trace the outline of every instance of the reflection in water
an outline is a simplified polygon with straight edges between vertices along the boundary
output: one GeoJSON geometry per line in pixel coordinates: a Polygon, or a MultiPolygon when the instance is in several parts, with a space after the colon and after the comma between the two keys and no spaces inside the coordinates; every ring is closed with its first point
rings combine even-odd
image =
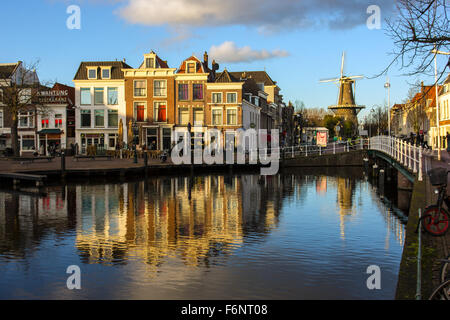
{"type": "MultiPolygon", "coordinates": [[[[338,283],[335,289],[328,291],[331,299],[340,287],[350,297],[361,297],[363,288],[356,289],[344,284],[353,277],[354,267],[346,260],[351,259],[360,262],[367,257],[367,250],[382,260],[385,252],[395,249],[390,267],[395,278],[403,244],[404,227],[379,199],[371,186],[357,173],[310,172],[306,175],[293,171],[271,177],[263,177],[255,175],[179,177],[154,178],[143,181],[97,185],[81,185],[49,188],[47,197],[36,197],[19,193],[0,193],[0,271],[7,270],[18,279],[28,276],[24,270],[12,272],[8,265],[12,263],[38,264],[44,254],[63,249],[61,268],[74,263],[76,256],[84,266],[92,265],[130,276],[139,265],[139,281],[152,286],[151,279],[164,286],[160,273],[168,272],[171,267],[178,274],[200,270],[215,272],[229,271],[220,284],[208,283],[211,292],[204,288],[206,298],[231,298],[276,297],[297,298],[314,297],[313,291],[308,291],[306,282],[321,287],[320,281],[331,281],[322,275],[332,275],[323,265],[325,261],[346,269],[348,279],[338,283]],[[288,277],[287,283],[281,287],[269,280],[249,282],[253,275],[247,275],[250,270],[264,279],[269,279],[280,271],[279,283],[288,277]],[[376,247],[378,236],[384,232],[384,248],[376,247]],[[303,288],[297,287],[301,278],[303,288]],[[339,240],[346,246],[338,247],[339,240]],[[233,289],[226,289],[233,282],[233,289]]],[[[184,288],[172,298],[193,298],[191,289],[184,288]]],[[[125,288],[132,290],[134,279],[120,280],[125,288]]],[[[0,297],[16,297],[6,289],[0,289],[0,297]]],[[[106,287],[103,292],[96,292],[94,297],[105,297],[110,295],[106,287]]],[[[45,272],[49,282],[55,281],[52,269],[45,272]]],[[[392,291],[376,297],[390,297],[392,291]]],[[[27,290],[35,291],[31,283],[27,290]]],[[[118,298],[129,297],[125,293],[118,298]]],[[[189,284],[193,288],[199,284],[189,284]]]]}

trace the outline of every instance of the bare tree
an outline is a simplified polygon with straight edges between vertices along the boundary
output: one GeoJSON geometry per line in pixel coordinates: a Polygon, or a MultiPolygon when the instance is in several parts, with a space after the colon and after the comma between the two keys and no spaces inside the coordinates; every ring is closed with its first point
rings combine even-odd
{"type": "Polygon", "coordinates": [[[10,117],[11,123],[11,141],[13,152],[16,157],[20,155],[19,137],[18,132],[20,115],[25,113],[24,119],[28,116],[30,117],[25,121],[35,121],[36,117],[36,114],[44,114],[48,113],[48,109],[39,102],[39,92],[42,87],[36,72],[39,63],[35,62],[28,65],[21,62],[20,61],[17,69],[9,76],[3,79],[0,79],[0,89],[2,92],[2,97],[3,107],[5,117],[10,117]]]}
{"type": "Polygon", "coordinates": [[[396,0],[397,11],[394,19],[387,19],[387,31],[393,40],[395,47],[393,52],[394,58],[390,65],[382,72],[385,73],[394,63],[401,62],[401,69],[410,70],[407,75],[426,73],[431,70],[432,65],[435,54],[431,50],[448,50],[450,43],[450,27],[448,15],[450,11],[448,0],[396,0]]]}

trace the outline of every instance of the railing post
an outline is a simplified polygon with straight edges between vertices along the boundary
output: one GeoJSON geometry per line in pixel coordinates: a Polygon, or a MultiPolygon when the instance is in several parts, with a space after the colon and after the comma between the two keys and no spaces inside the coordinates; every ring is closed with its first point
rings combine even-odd
{"type": "Polygon", "coordinates": [[[413,146],[412,145],[413,153],[413,172],[416,173],[419,171],[417,169],[419,160],[417,158],[417,147],[413,146]]]}
{"type": "Polygon", "coordinates": [[[412,169],[412,152],[411,145],[409,142],[408,146],[409,150],[409,157],[408,168],[411,169],[412,169]]]}
{"type": "Polygon", "coordinates": [[[336,150],[335,151],[336,145],[334,141],[333,146],[333,154],[337,153],[335,152],[336,150]]]}
{"type": "Polygon", "coordinates": [[[347,139],[347,152],[349,152],[349,143],[347,139]]]}
{"type": "Polygon", "coordinates": [[[321,156],[322,155],[321,146],[319,146],[319,155],[321,156]]]}
{"type": "Polygon", "coordinates": [[[291,149],[291,157],[294,158],[294,146],[292,146],[291,149]]]}
{"type": "Polygon", "coordinates": [[[423,177],[422,176],[422,148],[423,147],[419,146],[419,167],[418,180],[421,181],[422,181],[423,177]]]}
{"type": "Polygon", "coordinates": [[[308,146],[306,143],[305,147],[306,153],[306,158],[308,155],[308,146]]]}

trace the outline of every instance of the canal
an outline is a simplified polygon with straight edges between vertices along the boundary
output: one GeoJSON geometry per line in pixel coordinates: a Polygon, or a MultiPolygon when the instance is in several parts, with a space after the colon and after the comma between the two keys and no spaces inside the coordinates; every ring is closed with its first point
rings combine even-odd
{"type": "Polygon", "coordinates": [[[326,170],[304,168],[286,171],[278,175],[266,178],[248,173],[232,175],[217,174],[192,177],[169,176],[137,181],[112,181],[47,187],[44,194],[7,191],[0,191],[0,299],[263,299],[394,299],[404,239],[405,226],[396,215],[396,194],[388,195],[385,202],[359,168],[326,170]],[[81,272],[81,290],[67,290],[67,269],[70,265],[79,265],[81,272]],[[368,290],[366,282],[370,275],[365,272],[370,265],[378,265],[381,271],[381,290],[368,290]]]}

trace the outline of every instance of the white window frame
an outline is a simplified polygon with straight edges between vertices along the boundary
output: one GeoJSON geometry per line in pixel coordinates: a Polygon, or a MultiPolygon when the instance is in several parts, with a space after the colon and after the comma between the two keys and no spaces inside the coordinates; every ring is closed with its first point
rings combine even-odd
{"type": "Polygon", "coordinates": [[[153,96],[155,97],[162,98],[166,98],[167,96],[167,80],[163,79],[154,79],[153,82],[153,96]],[[161,82],[165,83],[165,94],[163,95],[156,95],[156,82],[161,82]]]}
{"type": "Polygon", "coordinates": [[[238,120],[238,109],[237,107],[233,107],[231,108],[227,108],[225,109],[226,117],[226,121],[227,119],[226,124],[228,126],[234,126],[238,125],[239,121],[238,120]],[[236,112],[236,123],[232,124],[229,123],[228,118],[228,110],[235,110],[236,112]]]}
{"type": "MultiPolygon", "coordinates": [[[[142,122],[147,122],[147,112],[148,114],[147,107],[147,102],[145,101],[134,101],[133,104],[133,121],[134,119],[137,123],[137,110],[136,105],[139,104],[143,104],[144,106],[144,118],[142,122]]],[[[139,122],[141,122],[140,120],[139,122]]]]}
{"type": "Polygon", "coordinates": [[[85,106],[91,106],[93,102],[92,95],[92,88],[90,87],[81,87],[80,90],[80,105],[85,106]],[[91,104],[83,104],[82,97],[82,92],[84,88],[87,92],[87,89],[89,89],[90,103],[91,104]]]}
{"type": "Polygon", "coordinates": [[[107,98],[106,104],[109,105],[114,106],[119,105],[119,88],[117,87],[107,87],[106,94],[107,95],[106,100],[107,98]],[[115,89],[117,93],[117,102],[114,104],[110,104],[109,99],[109,93],[110,89],[115,89]]]}
{"type": "Polygon", "coordinates": [[[105,88],[103,87],[94,87],[94,93],[93,97],[94,97],[93,101],[94,105],[98,106],[99,105],[105,105],[105,88]],[[97,89],[102,89],[102,102],[100,103],[96,103],[96,93],[97,89]]]}
{"type": "Polygon", "coordinates": [[[98,67],[87,67],[87,76],[88,80],[97,80],[98,78],[98,67]],[[93,71],[91,70],[95,71],[95,77],[90,77],[90,71],[93,71]]]}
{"type": "Polygon", "coordinates": [[[223,108],[211,108],[211,122],[213,126],[222,126],[223,124],[223,119],[224,115],[223,108]],[[221,123],[219,124],[214,123],[214,118],[213,111],[215,110],[219,110],[221,115],[221,123]]]}
{"type": "Polygon", "coordinates": [[[186,61],[186,73],[193,74],[191,73],[196,73],[197,66],[197,62],[193,61],[186,61]],[[192,64],[194,65],[194,72],[189,72],[189,65],[192,64]]]}
{"type": "Polygon", "coordinates": [[[156,119],[156,115],[155,117],[156,111],[156,106],[160,104],[165,104],[166,106],[166,121],[159,121],[159,118],[157,122],[156,120],[153,122],[158,123],[167,123],[168,121],[168,108],[167,101],[154,101],[153,104],[153,110],[154,114],[153,119],[156,119]]]}
{"type": "Polygon", "coordinates": [[[237,102],[238,98],[237,100],[238,95],[237,92],[227,92],[226,95],[226,99],[227,99],[226,103],[229,104],[237,104],[237,102]],[[235,95],[235,101],[233,102],[229,102],[228,99],[228,94],[232,94],[235,95]]]}
{"type": "Polygon", "coordinates": [[[155,57],[145,57],[145,68],[148,69],[152,69],[156,68],[156,61],[155,57]],[[152,60],[153,62],[153,67],[149,67],[147,63],[148,60],[152,60]]]}
{"type": "Polygon", "coordinates": [[[113,68],[109,67],[101,67],[101,78],[106,80],[110,80],[111,78],[111,69],[113,68]],[[109,75],[108,77],[104,77],[103,72],[104,70],[108,70],[109,75]]]}
{"type": "Polygon", "coordinates": [[[104,128],[106,127],[105,114],[105,109],[93,109],[94,113],[93,111],[94,119],[94,128],[104,128]],[[96,121],[96,112],[99,111],[103,111],[103,125],[99,126],[97,126],[96,121]]]}
{"type": "Polygon", "coordinates": [[[186,106],[187,107],[179,107],[178,110],[178,124],[181,125],[187,125],[190,121],[190,108],[186,106]],[[182,109],[186,109],[188,114],[188,119],[187,123],[182,123],[181,120],[181,111],[182,109]]]}
{"type": "Polygon", "coordinates": [[[148,92],[148,84],[146,79],[137,79],[133,80],[133,97],[136,98],[147,98],[148,92]],[[136,88],[135,83],[138,81],[144,81],[145,83],[145,95],[140,96],[136,96],[135,93],[136,93],[135,90],[136,88]]]}
{"type": "Polygon", "coordinates": [[[212,92],[211,95],[211,102],[214,104],[222,104],[223,102],[223,93],[221,92],[212,92]],[[219,94],[221,98],[219,99],[222,101],[218,102],[214,102],[214,96],[215,94],[219,94]]]}
{"type": "Polygon", "coordinates": [[[193,110],[193,123],[194,127],[196,125],[195,112],[196,111],[197,111],[201,110],[203,114],[203,119],[201,123],[201,125],[202,127],[205,123],[205,109],[202,107],[194,107],[193,110]]]}

